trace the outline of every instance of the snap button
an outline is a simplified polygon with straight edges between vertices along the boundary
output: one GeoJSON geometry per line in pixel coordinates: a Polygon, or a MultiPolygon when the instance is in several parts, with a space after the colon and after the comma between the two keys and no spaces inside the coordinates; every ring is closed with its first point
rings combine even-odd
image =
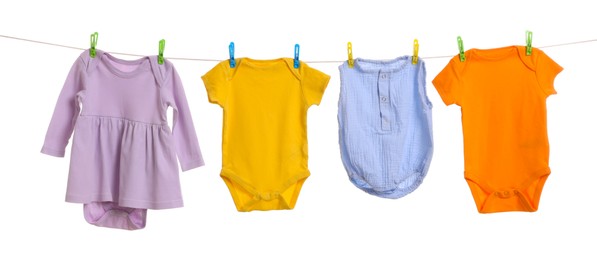
{"type": "Polygon", "coordinates": [[[382,102],[386,102],[387,101],[387,97],[383,96],[382,95],[381,100],[382,102]]]}

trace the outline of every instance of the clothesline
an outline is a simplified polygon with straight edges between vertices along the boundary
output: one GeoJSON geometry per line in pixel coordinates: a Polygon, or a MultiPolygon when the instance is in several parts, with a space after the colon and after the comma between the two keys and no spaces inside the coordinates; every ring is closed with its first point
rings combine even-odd
{"type": "MultiPolygon", "coordinates": [[[[88,48],[83,48],[65,45],[41,41],[22,38],[11,36],[4,35],[0,35],[0,37],[10,39],[29,42],[59,47],[78,50],[85,50],[88,48]]],[[[569,45],[581,44],[593,42],[597,42],[597,39],[591,39],[587,40],[555,44],[537,47],[538,48],[548,48],[564,46],[569,45]]],[[[215,59],[195,58],[175,57],[165,57],[166,59],[173,60],[199,61],[218,62],[222,61],[222,60],[215,59]]],[[[324,61],[304,61],[310,63],[340,63],[346,60],[326,60],[324,61]]],[[[443,56],[438,56],[420,57],[423,59],[428,59],[451,58],[455,55],[441,55],[443,56]]],[[[143,57],[147,55],[125,53],[117,52],[109,52],[112,54],[123,55],[128,56],[143,57]]]]}

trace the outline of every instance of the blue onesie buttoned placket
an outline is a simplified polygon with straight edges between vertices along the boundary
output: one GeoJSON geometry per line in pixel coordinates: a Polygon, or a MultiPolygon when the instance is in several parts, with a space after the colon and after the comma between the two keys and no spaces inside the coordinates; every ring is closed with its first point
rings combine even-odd
{"type": "Polygon", "coordinates": [[[390,97],[389,93],[390,89],[390,80],[388,74],[380,71],[378,78],[379,103],[380,108],[381,122],[381,127],[382,131],[391,131],[390,112],[391,114],[390,107],[390,97]]]}

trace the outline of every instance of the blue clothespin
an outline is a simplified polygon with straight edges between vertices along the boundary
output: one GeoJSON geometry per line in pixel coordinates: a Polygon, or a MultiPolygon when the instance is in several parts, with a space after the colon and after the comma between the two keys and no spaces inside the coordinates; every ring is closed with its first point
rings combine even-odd
{"type": "Polygon", "coordinates": [[[299,44],[295,44],[294,53],[294,68],[298,68],[300,67],[299,56],[299,52],[300,48],[299,44]]]}
{"type": "Polygon", "coordinates": [[[236,64],[234,54],[234,42],[231,42],[229,45],[229,54],[230,58],[229,63],[230,61],[230,66],[231,68],[235,68],[236,64]]]}

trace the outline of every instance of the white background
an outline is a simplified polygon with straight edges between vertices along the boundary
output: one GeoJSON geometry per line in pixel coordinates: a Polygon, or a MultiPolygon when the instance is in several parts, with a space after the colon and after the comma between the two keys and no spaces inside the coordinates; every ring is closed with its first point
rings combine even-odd
{"type": "MultiPolygon", "coordinates": [[[[592,259],[596,258],[597,212],[595,208],[597,173],[595,165],[597,144],[595,114],[597,42],[542,49],[565,69],[554,81],[558,94],[548,98],[548,128],[551,147],[551,175],[545,186],[539,209],[536,213],[513,212],[479,215],[463,176],[462,136],[459,107],[443,105],[431,81],[448,62],[447,58],[427,59],[427,93],[433,104],[435,151],[428,175],[419,189],[399,200],[382,199],[364,193],[350,183],[340,160],[336,116],[339,91],[338,63],[309,63],[313,67],[332,76],[320,106],[309,110],[308,125],[311,178],[306,181],[294,210],[238,213],[220,176],[222,109],[209,103],[200,77],[217,63],[173,60],[184,83],[204,157],[207,165],[181,174],[185,208],[149,212],[147,227],[143,230],[129,231],[95,227],[84,222],[81,205],[64,202],[70,155],[62,160],[39,153],[59,93],[69,70],[81,51],[0,38],[1,112],[0,143],[0,259],[366,259],[592,259]]],[[[98,47],[105,51],[156,55],[160,38],[166,39],[165,57],[228,59],[228,42],[236,42],[236,56],[263,59],[292,56],[294,43],[301,44],[301,61],[346,60],[346,42],[352,40],[355,58],[389,59],[412,53],[413,38],[419,38],[421,57],[457,55],[456,36],[462,35],[465,48],[489,48],[525,44],[525,30],[534,31],[534,47],[597,38],[594,27],[597,23],[593,8],[583,5],[586,1],[494,1],[490,4],[481,4],[477,1],[250,1],[197,1],[193,4],[175,1],[33,1],[3,1],[0,34],[88,48],[90,33],[99,31],[98,47]]]]}

